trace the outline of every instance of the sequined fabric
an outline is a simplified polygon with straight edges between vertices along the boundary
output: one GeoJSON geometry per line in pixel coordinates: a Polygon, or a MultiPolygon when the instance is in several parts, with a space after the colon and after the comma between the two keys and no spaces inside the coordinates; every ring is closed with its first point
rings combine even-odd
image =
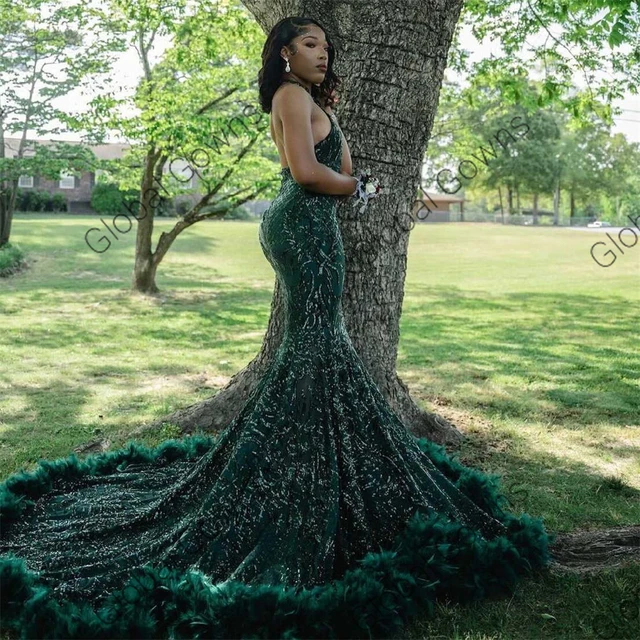
{"type": "MultiPolygon", "coordinates": [[[[201,572],[214,584],[234,579],[249,584],[288,584],[303,587],[327,583],[340,577],[369,551],[388,547],[415,512],[440,514],[450,521],[467,525],[487,540],[507,529],[454,485],[436,466],[390,408],[352,346],[344,325],[341,304],[344,275],[344,252],[336,214],[337,200],[334,196],[315,193],[299,185],[285,167],[279,193],[265,213],[259,228],[259,242],[285,293],[286,317],[283,340],[271,365],[239,413],[205,454],[190,460],[160,459],[122,466],[105,474],[61,478],[1,534],[0,553],[21,557],[56,594],[78,602],[98,599],[122,585],[133,569],[147,564],[201,572]]],[[[337,171],[341,163],[341,133],[332,117],[331,132],[314,147],[318,160],[337,171]]]]}

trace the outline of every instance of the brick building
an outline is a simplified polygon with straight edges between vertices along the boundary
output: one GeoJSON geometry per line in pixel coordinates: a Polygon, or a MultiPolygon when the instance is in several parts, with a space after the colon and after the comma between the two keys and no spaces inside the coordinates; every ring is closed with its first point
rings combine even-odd
{"type": "MultiPolygon", "coordinates": [[[[93,213],[90,204],[92,191],[101,170],[97,169],[93,171],[87,171],[78,176],[62,174],[58,179],[53,179],[43,176],[20,176],[18,186],[20,190],[32,189],[44,191],[52,195],[57,193],[65,196],[69,213],[93,213]]],[[[109,143],[97,145],[89,145],[69,140],[26,140],[25,158],[33,155],[34,145],[52,146],[59,142],[80,145],[91,150],[99,160],[112,160],[121,158],[130,145],[123,143],[109,143]]],[[[19,138],[6,137],[5,142],[5,158],[17,157],[20,140],[19,138]]]]}

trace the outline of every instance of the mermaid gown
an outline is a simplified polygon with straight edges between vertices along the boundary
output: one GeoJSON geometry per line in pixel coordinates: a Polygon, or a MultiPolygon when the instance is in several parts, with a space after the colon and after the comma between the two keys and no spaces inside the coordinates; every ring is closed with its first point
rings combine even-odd
{"type": "MultiPolygon", "coordinates": [[[[354,349],[344,326],[341,304],[345,262],[334,197],[305,190],[284,167],[279,192],[263,216],[258,241],[284,292],[286,316],[283,339],[271,364],[236,417],[215,437],[201,435],[169,440],[152,449],[134,442],[114,452],[39,462],[35,472],[18,471],[0,484],[0,562],[2,625],[27,637],[76,638],[111,637],[390,637],[413,615],[429,613],[439,595],[466,601],[493,593],[508,593],[522,574],[547,565],[549,536],[539,519],[507,512],[497,478],[463,466],[438,445],[410,433],[389,406],[354,349]]],[[[331,132],[314,147],[317,159],[338,172],[341,164],[341,133],[331,115],[331,132]]]]}

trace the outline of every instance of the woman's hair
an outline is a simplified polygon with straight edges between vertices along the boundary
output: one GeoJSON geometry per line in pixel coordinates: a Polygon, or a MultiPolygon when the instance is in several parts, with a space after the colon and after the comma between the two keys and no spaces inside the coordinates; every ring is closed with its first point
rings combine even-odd
{"type": "Polygon", "coordinates": [[[271,113],[273,97],[277,89],[281,84],[286,62],[280,54],[283,46],[291,47],[291,41],[298,36],[306,33],[305,25],[316,24],[325,34],[327,43],[329,47],[327,69],[323,82],[318,86],[312,83],[311,94],[320,105],[332,107],[337,102],[336,89],[342,81],[333,71],[333,63],[335,55],[335,51],[328,33],[320,23],[311,18],[290,16],[281,20],[272,28],[264,45],[262,53],[262,66],[258,74],[260,104],[263,111],[267,113],[271,113]]]}

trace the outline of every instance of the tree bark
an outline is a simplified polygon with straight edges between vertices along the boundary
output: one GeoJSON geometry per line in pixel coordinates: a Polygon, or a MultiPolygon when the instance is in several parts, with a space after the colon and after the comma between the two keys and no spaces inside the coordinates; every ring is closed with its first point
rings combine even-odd
{"type": "Polygon", "coordinates": [[[13,207],[11,206],[12,194],[11,190],[7,189],[3,186],[0,186],[0,248],[9,243],[13,214],[13,207]]]}
{"type": "MultiPolygon", "coordinates": [[[[13,217],[17,195],[18,179],[8,179],[4,172],[0,177],[0,248],[9,243],[13,217]]],[[[5,126],[3,111],[0,105],[0,160],[6,159],[5,150],[5,134],[4,130],[5,126]]]]}
{"type": "Polygon", "coordinates": [[[553,223],[556,227],[559,223],[559,213],[560,191],[560,185],[558,180],[555,185],[554,194],[553,204],[554,210],[554,216],[553,223]]]}
{"type": "Polygon", "coordinates": [[[575,199],[575,193],[573,187],[570,192],[570,214],[571,222],[572,222],[575,215],[575,210],[576,206],[575,199]]]}
{"type": "Polygon", "coordinates": [[[132,288],[140,293],[155,294],[159,291],[155,281],[157,268],[160,261],[155,259],[152,249],[152,243],[155,209],[152,202],[154,198],[154,180],[157,170],[162,171],[162,163],[158,163],[161,153],[153,149],[149,149],[145,157],[145,164],[143,176],[141,182],[141,192],[137,217],[136,246],[132,288]]]}
{"type": "Polygon", "coordinates": [[[554,572],[559,573],[565,572],[574,573],[589,573],[618,567],[633,562],[640,562],[640,525],[615,527],[603,530],[581,531],[564,534],[558,534],[557,538],[550,547],[550,552],[553,560],[549,568],[554,572]]]}
{"type": "MultiPolygon", "coordinates": [[[[357,352],[395,411],[413,433],[443,444],[460,442],[462,434],[444,418],[421,409],[412,399],[408,388],[396,373],[397,354],[411,220],[410,210],[420,183],[421,166],[435,117],[448,51],[464,0],[409,0],[403,3],[285,2],[247,0],[243,2],[266,32],[285,15],[315,16],[329,33],[337,49],[336,72],[342,79],[340,102],[334,109],[350,148],[355,171],[369,167],[387,189],[387,194],[370,204],[365,216],[357,216],[348,202],[340,206],[338,212],[346,259],[345,281],[342,302],[347,329],[357,352]]],[[[270,321],[260,353],[213,397],[178,411],[149,425],[153,429],[167,422],[179,425],[184,432],[215,431],[225,427],[246,401],[247,396],[268,365],[280,341],[283,309],[280,290],[276,283],[270,321]]]]}

